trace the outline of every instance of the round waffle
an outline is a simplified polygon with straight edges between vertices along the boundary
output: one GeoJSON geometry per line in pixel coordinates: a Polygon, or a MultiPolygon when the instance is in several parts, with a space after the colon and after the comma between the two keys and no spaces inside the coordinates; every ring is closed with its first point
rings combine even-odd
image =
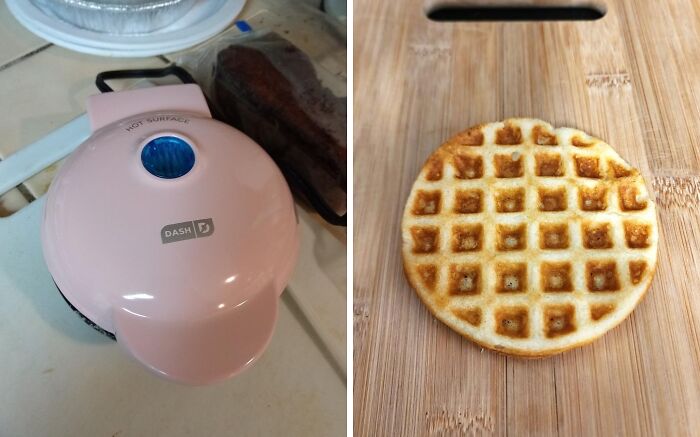
{"type": "Polygon", "coordinates": [[[510,119],[503,122],[480,125],[464,131],[440,146],[427,160],[408,197],[402,221],[403,261],[407,278],[425,304],[435,316],[460,334],[487,348],[514,355],[534,357],[550,355],[588,343],[616,326],[630,314],[650,285],[656,267],[658,230],[655,207],[640,172],[629,165],[607,144],[580,131],[567,128],[556,129],[541,120],[510,119]]]}

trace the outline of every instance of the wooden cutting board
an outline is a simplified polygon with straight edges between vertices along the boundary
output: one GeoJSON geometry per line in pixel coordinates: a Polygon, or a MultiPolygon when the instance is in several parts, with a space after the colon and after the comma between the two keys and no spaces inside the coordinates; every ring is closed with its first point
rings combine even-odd
{"type": "Polygon", "coordinates": [[[598,2],[607,8],[606,16],[598,21],[454,23],[429,21],[424,14],[435,2],[420,0],[386,2],[355,0],[354,91],[354,212],[354,424],[356,435],[382,436],[425,435],[657,435],[698,435],[700,428],[700,125],[700,3],[689,1],[622,0],[598,2]],[[591,345],[547,359],[528,360],[506,357],[479,348],[432,317],[405,280],[401,264],[400,218],[408,192],[424,160],[445,139],[468,126],[514,116],[541,118],[557,126],[575,127],[606,140],[644,174],[655,193],[660,223],[659,266],[650,291],[628,320],[591,345]]]}

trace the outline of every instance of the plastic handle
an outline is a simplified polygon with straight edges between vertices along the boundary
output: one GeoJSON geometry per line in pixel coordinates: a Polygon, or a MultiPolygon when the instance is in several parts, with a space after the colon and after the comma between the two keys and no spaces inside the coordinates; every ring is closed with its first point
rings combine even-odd
{"type": "Polygon", "coordinates": [[[94,131],[119,120],[138,114],[157,111],[168,111],[194,113],[211,119],[211,115],[203,93],[197,84],[184,84],[182,85],[171,85],[117,92],[109,92],[88,97],[87,110],[92,130],[94,131]]]}

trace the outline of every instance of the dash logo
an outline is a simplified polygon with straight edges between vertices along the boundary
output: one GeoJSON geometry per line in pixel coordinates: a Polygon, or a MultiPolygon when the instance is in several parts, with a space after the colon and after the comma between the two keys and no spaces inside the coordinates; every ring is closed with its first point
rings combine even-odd
{"type": "Polygon", "coordinates": [[[211,218],[203,219],[185,222],[166,225],[161,230],[161,239],[163,244],[196,238],[208,237],[214,233],[214,226],[212,217],[211,218]]]}

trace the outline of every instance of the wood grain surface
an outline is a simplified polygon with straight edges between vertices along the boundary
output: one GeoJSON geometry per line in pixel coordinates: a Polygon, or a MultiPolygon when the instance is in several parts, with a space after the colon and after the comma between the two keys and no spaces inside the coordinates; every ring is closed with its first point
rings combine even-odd
{"type": "Polygon", "coordinates": [[[700,428],[700,214],[700,3],[688,0],[632,0],[604,1],[608,13],[602,20],[581,22],[538,22],[450,23],[428,21],[424,12],[437,2],[355,0],[354,91],[354,212],[354,425],[357,436],[442,435],[635,435],[698,435],[700,428]],[[650,291],[628,320],[591,345],[547,359],[530,361],[498,355],[475,346],[432,317],[405,280],[401,264],[400,218],[406,197],[422,163],[443,140],[471,125],[517,116],[540,118],[555,125],[579,128],[612,144],[624,158],[643,172],[656,196],[660,224],[659,265],[650,291]]]}

